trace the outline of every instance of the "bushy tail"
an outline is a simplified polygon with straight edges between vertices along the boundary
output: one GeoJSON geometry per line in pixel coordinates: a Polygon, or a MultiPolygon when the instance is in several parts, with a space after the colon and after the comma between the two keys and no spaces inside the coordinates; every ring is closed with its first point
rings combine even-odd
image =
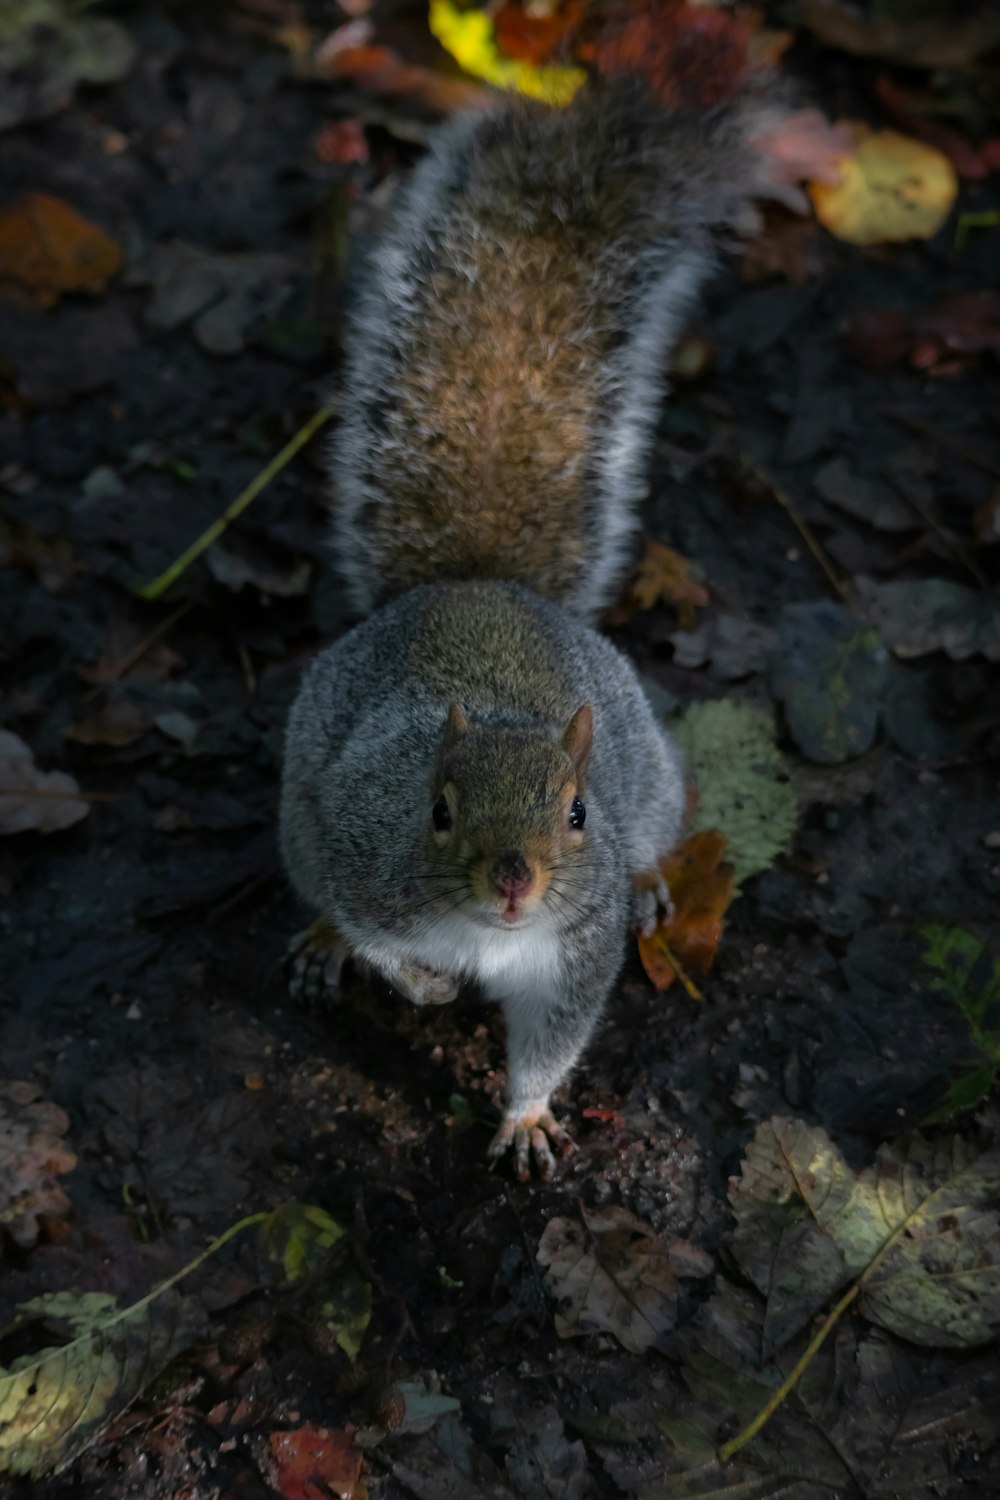
{"type": "Polygon", "coordinates": [[[361,613],[414,584],[473,576],[515,579],[587,616],[606,603],[626,561],[671,350],[714,259],[717,243],[744,230],[763,171],[753,143],[773,113],[749,98],[695,113],[666,111],[640,82],[597,80],[562,111],[518,100],[452,122],[417,169],[361,291],[348,341],[343,412],[334,450],[335,546],[356,607],[361,613]]]}

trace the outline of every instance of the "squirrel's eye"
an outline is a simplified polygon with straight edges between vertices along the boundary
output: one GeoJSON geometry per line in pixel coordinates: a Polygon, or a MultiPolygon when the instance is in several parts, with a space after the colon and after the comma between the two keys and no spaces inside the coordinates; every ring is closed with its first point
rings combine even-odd
{"type": "Polygon", "coordinates": [[[585,823],[586,815],[585,805],[579,796],[575,796],[570,807],[569,821],[570,827],[576,829],[582,829],[585,823]]]}
{"type": "Polygon", "coordinates": [[[437,831],[447,831],[451,826],[451,815],[446,798],[442,795],[435,802],[432,809],[432,822],[437,831]]]}

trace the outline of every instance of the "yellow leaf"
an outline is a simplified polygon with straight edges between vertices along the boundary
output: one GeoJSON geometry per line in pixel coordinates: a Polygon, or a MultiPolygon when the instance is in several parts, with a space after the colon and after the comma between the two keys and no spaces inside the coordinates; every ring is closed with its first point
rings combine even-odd
{"type": "Polygon", "coordinates": [[[946,157],[935,148],[893,131],[874,131],[860,122],[842,122],[839,128],[850,136],[854,149],[843,159],[840,183],[810,182],[809,189],[819,221],[838,239],[857,245],[931,238],[942,226],[954,203],[958,187],[956,172],[946,157]]]}
{"type": "Polygon", "coordinates": [[[504,56],[498,48],[491,18],[485,11],[477,9],[462,11],[450,0],[431,0],[429,18],[430,31],[466,72],[501,88],[513,90],[554,105],[562,105],[569,102],[586,79],[583,68],[550,66],[534,67],[523,61],[504,56]]]}

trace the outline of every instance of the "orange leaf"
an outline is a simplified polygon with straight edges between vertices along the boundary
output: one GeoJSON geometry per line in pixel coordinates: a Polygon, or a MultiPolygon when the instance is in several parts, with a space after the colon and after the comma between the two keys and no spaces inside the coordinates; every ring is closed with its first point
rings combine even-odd
{"type": "Polygon", "coordinates": [[[363,1457],[345,1432],[306,1424],[298,1429],[275,1431],[269,1434],[270,1482],[286,1500],[367,1500],[367,1491],[360,1479],[363,1457]]]}
{"type": "Polygon", "coordinates": [[[123,256],[116,242],[63,201],[45,192],[27,192],[0,214],[0,293],[39,307],[51,306],[67,291],[101,292],[120,268],[123,256]]]}
{"type": "Polygon", "coordinates": [[[535,66],[557,59],[563,61],[567,53],[570,39],[580,22],[583,12],[582,0],[569,0],[550,14],[532,15],[520,3],[506,3],[495,17],[494,32],[498,46],[506,56],[518,58],[535,66]]]}
{"type": "Polygon", "coordinates": [[[580,55],[592,62],[600,73],[636,75],[647,78],[660,99],[685,108],[710,107],[734,97],[747,77],[752,26],[745,19],[713,9],[682,4],[675,0],[644,0],[643,4],[617,11],[601,25],[595,38],[580,48],[580,55]]]}
{"type": "MultiPolygon", "coordinates": [[[[677,978],[685,979],[687,969],[706,973],[714,963],[724,926],[724,915],[733,897],[734,877],[732,866],[723,862],[726,843],[725,835],[717,831],[704,831],[692,835],[670,856],[660,861],[660,869],[669,886],[675,914],[669,922],[661,922],[649,937],[640,934],[638,941],[640,957],[648,977],[658,989],[665,990],[677,978]]],[[[688,980],[685,986],[697,996],[697,992],[688,980]]]]}
{"type": "Polygon", "coordinates": [[[685,629],[693,628],[696,608],[707,606],[710,598],[709,591],[692,576],[691,565],[681,554],[653,539],[646,539],[644,555],[640,562],[631,589],[632,601],[636,609],[647,610],[660,600],[676,606],[681,627],[685,629]]]}

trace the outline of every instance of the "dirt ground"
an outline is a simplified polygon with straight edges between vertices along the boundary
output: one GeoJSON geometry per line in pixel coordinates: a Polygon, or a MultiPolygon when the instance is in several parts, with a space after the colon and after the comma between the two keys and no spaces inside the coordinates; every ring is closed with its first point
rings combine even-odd
{"type": "MultiPolygon", "coordinates": [[[[283,722],[304,663],[348,621],[326,546],[321,438],[280,474],[211,553],[154,605],[130,592],[181,554],[319,406],[336,369],[346,230],[363,243],[418,151],[427,117],[343,85],[300,78],[269,9],[137,4],[114,12],[137,49],[125,76],[0,133],[2,193],[53,193],[105,230],[123,250],[124,268],[100,296],[69,295],[47,310],[0,301],[0,645],[3,726],[93,798],[88,817],[61,832],[17,834],[0,842],[3,943],[0,1083],[25,1080],[69,1117],[63,1137],[77,1164],[59,1178],[71,1207],[40,1206],[38,1235],[5,1245],[0,1330],[28,1297],[72,1286],[133,1301],[236,1220],[290,1198],[321,1207],[343,1226],[373,1295],[371,1323],[357,1364],[327,1345],[309,1297],[275,1292],[247,1238],[193,1280],[204,1318],[183,1359],[59,1477],[10,1481],[10,1495],[208,1497],[362,1493],[277,1481],[266,1463],[267,1434],[304,1425],[367,1436],[364,1484],[381,1500],[404,1497],[1000,1494],[995,1353],[916,1351],[909,1374],[934,1423],[934,1393],[974,1383],[977,1419],[957,1417],[915,1479],[907,1458],[832,1470],[805,1441],[790,1472],[772,1455],[745,1487],[662,1488],[669,1412],[683,1404],[683,1333],[712,1280],[686,1277],[671,1332],[639,1355],[603,1331],[561,1340],[535,1251],[549,1221],[622,1204],[658,1234],[688,1241],[731,1273],[729,1185],[756,1126],[777,1114],[824,1128],[853,1167],[921,1122],[976,1059],[967,1020],[924,962],[922,923],[993,935],[1000,896],[1000,702],[995,648],[899,655],[869,695],[870,748],[821,765],[779,720],[802,811],[792,850],[743,889],[700,1004],[677,986],[658,994],[631,958],[605,1024],[561,1101],[580,1148],[553,1183],[522,1185],[483,1161],[502,1081],[503,1026],[472,997],[426,1014],[356,980],[332,1013],[296,1006],[285,993],[282,951],[302,921],[277,860],[275,818],[283,722]],[[426,1431],[381,1432],[372,1404],[427,1372],[461,1405],[426,1431]],[[322,160],[320,131],[345,118],[367,124],[367,161],[322,160]]],[[[995,506],[1000,466],[998,336],[929,361],[862,362],[847,336],[863,311],[897,308],[907,329],[954,292],[1000,291],[999,230],[973,230],[957,249],[954,218],[932,241],[862,253],[812,228],[768,232],[797,276],[724,265],[697,328],[714,352],[710,367],[677,388],[663,417],[644,526],[700,566],[713,600],[700,623],[737,617],[738,661],[728,667],[711,640],[679,649],[675,611],[662,605],[608,625],[668,706],[730,695],[770,706],[778,690],[768,661],[841,601],[802,537],[805,522],[844,584],[932,578],[969,586],[986,643],[997,641],[997,528],[977,541],[973,518],[995,506]]],[[[831,116],[870,112],[877,67],[803,38],[790,58],[831,116]]],[[[995,1141],[998,1116],[983,1103],[937,1131],[995,1141]]],[[[963,184],[960,208],[983,214],[1000,206],[1000,175],[963,184]]],[[[305,18],[328,31],[343,16],[317,5],[305,18]]]]}

